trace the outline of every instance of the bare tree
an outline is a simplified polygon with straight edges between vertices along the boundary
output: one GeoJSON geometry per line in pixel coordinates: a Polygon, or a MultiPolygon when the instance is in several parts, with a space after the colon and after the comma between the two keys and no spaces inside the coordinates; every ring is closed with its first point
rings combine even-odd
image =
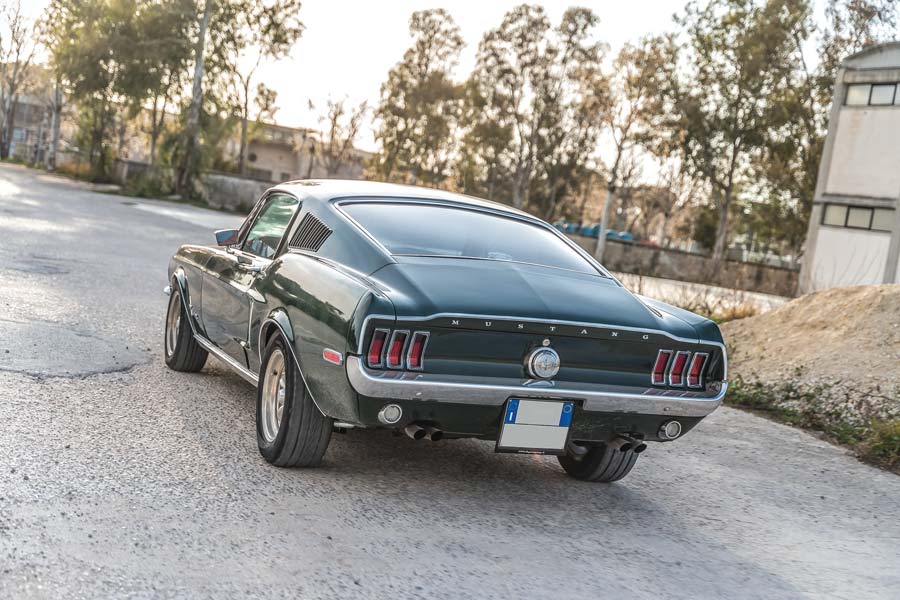
{"type": "Polygon", "coordinates": [[[350,108],[346,107],[346,99],[334,101],[330,99],[327,102],[327,114],[319,120],[327,124],[326,140],[322,143],[320,153],[328,178],[337,175],[341,167],[346,163],[355,142],[368,109],[365,101],[355,107],[350,108]]]}
{"type": "Polygon", "coordinates": [[[625,45],[615,60],[611,89],[614,100],[613,108],[607,114],[605,124],[612,138],[614,151],[606,169],[607,175],[606,199],[602,213],[600,231],[595,252],[596,258],[602,262],[606,244],[606,234],[615,200],[617,189],[622,187],[624,178],[633,176],[636,163],[634,154],[636,146],[641,143],[645,135],[646,115],[654,101],[657,79],[666,69],[674,54],[672,39],[664,37],[643,39],[638,45],[625,45]]]}
{"type": "Polygon", "coordinates": [[[34,24],[22,14],[21,0],[17,0],[3,9],[4,31],[0,32],[0,103],[2,103],[2,114],[0,114],[0,158],[8,159],[15,118],[16,103],[28,77],[30,67],[37,48],[34,24]]]}

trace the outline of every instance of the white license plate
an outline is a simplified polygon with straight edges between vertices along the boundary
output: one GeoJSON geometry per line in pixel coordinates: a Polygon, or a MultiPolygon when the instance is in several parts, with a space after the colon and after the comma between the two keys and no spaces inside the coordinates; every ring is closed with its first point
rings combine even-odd
{"type": "Polygon", "coordinates": [[[561,401],[513,399],[507,402],[496,448],[498,452],[549,453],[561,453],[565,448],[573,412],[573,403],[561,401]]]}

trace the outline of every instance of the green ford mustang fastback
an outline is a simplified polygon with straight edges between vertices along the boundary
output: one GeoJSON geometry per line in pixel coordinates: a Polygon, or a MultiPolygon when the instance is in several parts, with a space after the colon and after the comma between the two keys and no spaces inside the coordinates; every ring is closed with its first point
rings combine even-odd
{"type": "Polygon", "coordinates": [[[471,437],[495,441],[496,451],[555,454],[565,471],[575,478],[607,482],[624,478],[648,443],[676,440],[720,404],[726,389],[726,354],[718,326],[703,317],[629,292],[586,252],[548,224],[528,214],[500,204],[431,189],[358,181],[296,181],[271,188],[257,203],[239,230],[216,231],[217,246],[183,245],[170,262],[164,357],[170,369],[200,371],[211,352],[257,388],[257,438],[261,455],[277,466],[315,466],[321,462],[333,432],[370,427],[394,428],[417,440],[471,437]]]}

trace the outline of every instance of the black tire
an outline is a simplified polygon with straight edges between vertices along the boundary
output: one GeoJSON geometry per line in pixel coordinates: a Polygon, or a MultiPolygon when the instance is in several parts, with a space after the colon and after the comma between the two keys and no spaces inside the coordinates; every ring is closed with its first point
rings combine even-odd
{"type": "Polygon", "coordinates": [[[617,481],[625,477],[632,469],[638,457],[637,453],[632,450],[622,451],[617,448],[613,448],[603,443],[599,443],[590,447],[587,453],[582,458],[576,458],[568,455],[558,456],[558,461],[568,475],[579,480],[603,482],[607,483],[617,481]]]}
{"type": "Polygon", "coordinates": [[[261,454],[271,464],[281,467],[314,467],[320,464],[330,442],[334,421],[320,412],[308,391],[291,353],[281,335],[275,335],[267,345],[260,369],[257,393],[257,406],[256,417],[258,446],[261,454]],[[271,392],[274,387],[277,406],[278,389],[283,389],[283,402],[280,415],[268,408],[264,408],[264,397],[271,392]]]}
{"type": "Polygon", "coordinates": [[[164,336],[164,350],[165,362],[170,369],[183,372],[198,372],[203,368],[209,353],[195,341],[189,321],[189,317],[184,307],[179,287],[173,281],[166,318],[164,336]],[[174,327],[174,331],[169,330],[174,327]]]}

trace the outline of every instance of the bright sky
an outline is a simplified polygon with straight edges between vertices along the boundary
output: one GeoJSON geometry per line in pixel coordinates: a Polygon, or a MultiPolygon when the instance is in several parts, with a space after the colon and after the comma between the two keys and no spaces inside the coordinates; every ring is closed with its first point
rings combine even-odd
{"type": "MultiPolygon", "coordinates": [[[[440,7],[447,9],[461,29],[466,44],[455,76],[461,80],[474,65],[477,46],[484,32],[498,26],[506,12],[523,0],[459,0],[442,2],[434,0],[347,1],[306,0],[301,9],[301,18],[307,28],[289,57],[262,69],[261,78],[278,91],[278,121],[284,125],[316,127],[318,114],[308,109],[309,99],[322,111],[329,95],[336,99],[346,96],[353,104],[368,99],[371,107],[376,103],[381,85],[390,69],[398,62],[409,45],[408,22],[411,12],[440,7]]],[[[615,0],[546,0],[536,3],[543,5],[554,24],[558,22],[566,8],[573,5],[591,6],[602,18],[596,34],[615,51],[624,43],[650,33],[657,33],[670,29],[672,13],[681,10],[685,2],[681,0],[630,0],[623,2],[615,0]]],[[[356,144],[371,151],[376,145],[368,126],[356,144]]]]}
{"type": "MultiPolygon", "coordinates": [[[[278,92],[276,121],[287,126],[318,127],[320,115],[329,96],[336,99],[346,97],[355,104],[367,99],[371,107],[376,103],[381,85],[391,67],[399,61],[409,44],[408,21],[412,11],[441,7],[449,11],[461,29],[466,43],[456,74],[461,80],[473,66],[478,43],[484,32],[499,25],[504,14],[524,0],[460,0],[441,2],[437,0],[305,0],[300,11],[306,31],[286,59],[260,67],[259,79],[278,92]],[[310,100],[317,107],[313,112],[309,108],[310,100]]],[[[683,8],[685,0],[546,0],[536,3],[543,5],[554,24],[558,22],[565,9],[572,5],[591,6],[602,19],[596,33],[614,52],[626,42],[651,33],[658,33],[670,29],[672,15],[683,8]]],[[[23,0],[22,4],[32,16],[40,15],[48,0],[23,0]]],[[[375,144],[369,123],[357,142],[361,148],[373,151],[375,144]]]]}

